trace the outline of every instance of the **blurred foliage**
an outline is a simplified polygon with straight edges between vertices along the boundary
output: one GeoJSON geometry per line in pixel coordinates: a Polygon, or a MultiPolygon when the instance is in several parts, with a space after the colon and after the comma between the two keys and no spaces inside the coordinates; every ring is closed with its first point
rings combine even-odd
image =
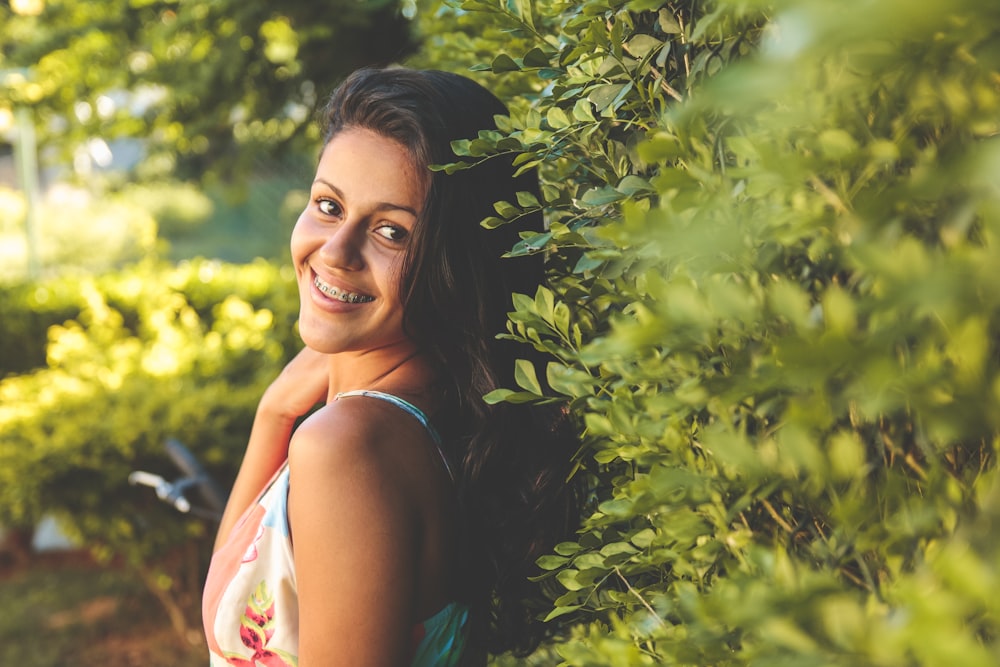
{"type": "Polygon", "coordinates": [[[114,198],[148,211],[152,218],[156,221],[158,233],[168,237],[188,236],[198,231],[214,213],[214,202],[192,183],[174,183],[159,181],[151,184],[133,184],[125,187],[114,198]]]}
{"type": "Polygon", "coordinates": [[[0,186],[0,234],[6,234],[19,230],[23,224],[26,213],[26,204],[23,195],[18,191],[4,186],[0,186]]]}
{"type": "MultiPolygon", "coordinates": [[[[560,545],[538,565],[564,588],[548,616],[571,624],[568,639],[550,646],[569,665],[994,665],[1000,662],[1000,607],[994,594],[1000,574],[1000,493],[996,470],[1000,405],[1000,289],[995,278],[1000,224],[1000,6],[971,0],[846,2],[815,0],[672,2],[593,0],[585,2],[463,0],[442,10],[476,67],[524,93],[498,131],[455,145],[462,157],[448,172],[515,150],[520,164],[541,170],[542,196],[497,203],[493,227],[542,207],[550,228],[525,239],[513,252],[546,252],[553,271],[551,288],[515,298],[510,335],[552,353],[546,378],[522,371],[518,388],[497,391],[488,400],[565,400],[586,429],[579,471],[593,480],[593,499],[577,540],[560,545]]],[[[462,53],[446,34],[432,41],[424,59],[456,65],[462,53]]]]}
{"type": "Polygon", "coordinates": [[[150,489],[129,487],[127,479],[131,470],[142,469],[171,478],[182,476],[167,456],[163,442],[172,436],[185,444],[226,489],[231,483],[260,394],[293,351],[298,298],[290,274],[264,262],[237,267],[203,260],[166,268],[149,262],[99,277],[66,278],[8,289],[2,295],[5,346],[35,354],[46,318],[63,320],[48,327],[46,367],[0,379],[0,526],[33,526],[45,514],[55,515],[69,532],[101,558],[121,557],[138,572],[167,607],[178,630],[196,622],[202,569],[214,528],[202,520],[185,517],[157,499],[150,489]]]}
{"type": "MultiPolygon", "coordinates": [[[[36,208],[36,249],[41,263],[55,272],[102,272],[156,254],[160,245],[157,224],[152,214],[163,215],[165,220],[172,222],[169,214],[193,200],[182,190],[170,188],[177,196],[172,209],[130,200],[126,197],[92,198],[85,191],[68,188],[49,198],[36,208]]],[[[24,204],[23,196],[17,193],[6,201],[0,201],[0,216],[11,210],[13,219],[0,224],[0,285],[24,280],[27,268],[26,242],[23,228],[24,204]]]]}
{"type": "Polygon", "coordinates": [[[246,173],[255,156],[306,138],[315,105],[344,75],[362,65],[383,64],[402,59],[414,50],[409,24],[393,0],[340,0],[318,3],[301,0],[273,3],[238,0],[101,0],[97,2],[45,0],[38,15],[19,13],[0,3],[0,71],[0,110],[17,104],[33,107],[40,132],[39,142],[69,152],[92,137],[137,137],[143,140],[148,157],[137,173],[149,178],[171,173],[183,179],[246,173]]]}

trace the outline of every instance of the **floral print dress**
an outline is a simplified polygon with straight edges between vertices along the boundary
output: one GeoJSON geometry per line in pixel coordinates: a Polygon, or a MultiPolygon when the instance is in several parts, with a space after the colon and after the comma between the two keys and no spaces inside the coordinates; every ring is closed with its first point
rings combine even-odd
{"type": "MultiPolygon", "coordinates": [[[[297,666],[298,628],[298,606],[294,565],[287,515],[289,472],[286,462],[253,505],[246,512],[234,528],[226,542],[213,556],[203,596],[203,617],[212,666],[265,667],[297,666]]],[[[452,602],[413,628],[410,667],[451,666],[457,664],[465,645],[468,608],[456,602],[452,602]]],[[[415,416],[431,433],[450,475],[452,470],[442,449],[439,436],[419,409],[395,396],[373,391],[345,392],[337,396],[364,395],[391,402],[415,416]]]]}

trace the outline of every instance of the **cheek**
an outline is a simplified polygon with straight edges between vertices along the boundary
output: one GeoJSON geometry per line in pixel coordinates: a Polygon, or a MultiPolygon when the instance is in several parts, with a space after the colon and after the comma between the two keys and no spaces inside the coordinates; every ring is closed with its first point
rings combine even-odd
{"type": "Polygon", "coordinates": [[[297,262],[302,259],[307,251],[309,235],[307,230],[309,226],[308,215],[307,211],[303,211],[297,220],[292,230],[290,237],[290,248],[292,259],[297,262]]]}
{"type": "Polygon", "coordinates": [[[402,282],[405,263],[405,257],[402,252],[386,262],[383,271],[385,290],[392,293],[398,302],[401,298],[403,287],[402,282]]]}

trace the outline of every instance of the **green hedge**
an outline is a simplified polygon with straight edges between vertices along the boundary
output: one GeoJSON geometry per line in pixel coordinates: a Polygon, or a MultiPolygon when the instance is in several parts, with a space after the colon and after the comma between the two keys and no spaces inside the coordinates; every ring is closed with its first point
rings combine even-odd
{"type": "Polygon", "coordinates": [[[69,532],[101,558],[119,558],[136,568],[167,606],[179,631],[194,625],[204,559],[213,536],[211,523],[182,515],[158,500],[149,488],[128,486],[129,472],[140,468],[173,479],[183,475],[168,458],[164,444],[170,436],[186,444],[226,489],[231,482],[245,446],[256,402],[265,387],[297,347],[294,326],[298,302],[291,273],[264,262],[240,266],[200,260],[169,267],[147,262],[109,275],[43,282],[8,292],[3,321],[5,339],[33,354],[38,325],[48,320],[67,318],[47,330],[46,367],[0,379],[0,526],[32,526],[45,514],[55,515],[69,532]],[[38,303],[51,306],[46,313],[33,312],[38,303]]]}
{"type": "Polygon", "coordinates": [[[593,500],[577,538],[538,562],[564,589],[548,615],[572,623],[568,638],[545,649],[530,664],[603,665],[995,665],[1000,659],[1000,607],[995,592],[1000,574],[1000,496],[996,468],[1000,414],[1000,283],[996,279],[1000,222],[1000,8],[971,0],[903,1],[659,2],[596,0],[581,3],[468,0],[441,7],[430,25],[457,31],[436,37],[422,62],[455,64],[463,56],[452,44],[472,44],[472,65],[493,88],[522,91],[500,131],[457,146],[469,164],[509,150],[526,151],[519,163],[541,169],[543,198],[497,203],[494,226],[541,206],[551,222],[548,231],[525,239],[516,252],[547,252],[554,272],[553,289],[516,299],[511,334],[554,355],[545,379],[522,374],[520,387],[493,395],[493,400],[566,400],[585,429],[580,473],[593,480],[593,500]]]}

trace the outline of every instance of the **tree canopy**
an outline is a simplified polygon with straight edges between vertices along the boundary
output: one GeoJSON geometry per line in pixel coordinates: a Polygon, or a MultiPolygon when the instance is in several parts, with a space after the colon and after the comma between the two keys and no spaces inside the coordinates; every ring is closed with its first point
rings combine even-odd
{"type": "Polygon", "coordinates": [[[152,158],[147,164],[154,174],[201,178],[205,171],[229,172],[246,164],[260,147],[270,149],[296,142],[309,128],[316,102],[350,71],[362,65],[386,64],[406,58],[414,49],[409,20],[402,16],[397,2],[340,0],[319,3],[303,0],[275,3],[234,0],[102,0],[98,2],[45,0],[27,14],[17,3],[0,5],[0,68],[9,74],[1,79],[0,105],[25,104],[35,109],[43,143],[67,148],[93,137],[142,137],[152,158]]]}

